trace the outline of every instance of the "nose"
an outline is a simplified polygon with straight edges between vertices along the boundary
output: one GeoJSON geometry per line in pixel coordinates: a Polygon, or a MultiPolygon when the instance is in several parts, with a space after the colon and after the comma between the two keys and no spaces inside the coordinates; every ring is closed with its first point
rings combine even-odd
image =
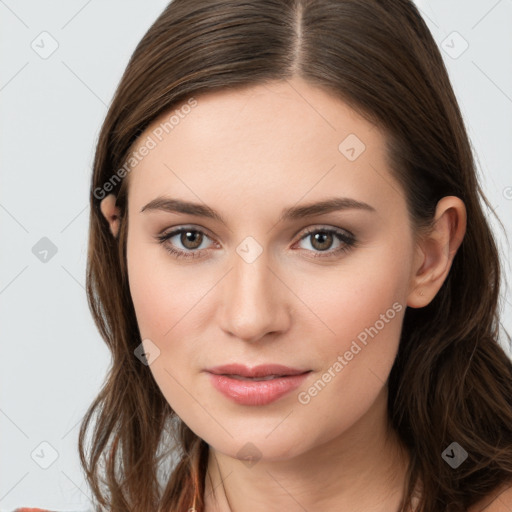
{"type": "Polygon", "coordinates": [[[247,262],[237,254],[234,255],[234,261],[232,269],[223,281],[221,317],[221,326],[226,333],[241,340],[251,342],[272,338],[288,329],[291,321],[290,312],[291,308],[289,302],[291,293],[283,282],[283,278],[279,276],[279,272],[270,267],[264,251],[255,261],[247,262]]]}

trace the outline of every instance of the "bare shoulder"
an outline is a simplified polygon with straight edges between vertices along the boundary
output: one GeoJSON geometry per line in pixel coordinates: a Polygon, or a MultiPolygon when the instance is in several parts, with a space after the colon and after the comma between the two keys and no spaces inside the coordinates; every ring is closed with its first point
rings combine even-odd
{"type": "Polygon", "coordinates": [[[509,482],[493,492],[488,496],[469,509],[468,512],[512,512],[512,482],[509,482]]]}

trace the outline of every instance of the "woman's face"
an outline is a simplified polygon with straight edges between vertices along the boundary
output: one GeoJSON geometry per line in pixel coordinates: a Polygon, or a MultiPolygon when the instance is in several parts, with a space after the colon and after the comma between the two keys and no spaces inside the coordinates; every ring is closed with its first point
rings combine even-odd
{"type": "Polygon", "coordinates": [[[293,457],[345,434],[386,394],[386,382],[397,352],[403,316],[412,287],[416,252],[403,191],[387,168],[384,135],[338,99],[298,79],[235,91],[215,92],[197,96],[195,106],[175,110],[176,117],[164,127],[172,112],[153,123],[140,138],[136,150],[146,145],[145,155],[129,174],[127,259],[130,288],[144,348],[149,352],[149,368],[170,406],[195,433],[220,452],[239,458],[252,456],[275,460],[293,457]],[[337,208],[317,209],[313,204],[337,200],[337,208]],[[267,367],[259,374],[250,371],[259,365],[282,365],[289,369],[267,367]],[[171,201],[196,204],[185,213],[171,201]]]}

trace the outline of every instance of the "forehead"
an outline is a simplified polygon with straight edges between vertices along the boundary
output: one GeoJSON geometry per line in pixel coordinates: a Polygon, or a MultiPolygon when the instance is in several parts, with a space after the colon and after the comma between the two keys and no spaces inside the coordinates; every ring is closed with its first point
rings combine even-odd
{"type": "Polygon", "coordinates": [[[195,95],[194,103],[184,102],[159,117],[141,135],[134,149],[139,152],[145,144],[152,147],[130,172],[129,201],[138,203],[165,194],[196,200],[220,200],[227,197],[235,204],[237,199],[246,209],[248,197],[257,202],[296,202],[307,195],[307,201],[335,193],[368,201],[394,200],[392,196],[401,196],[400,188],[389,173],[385,144],[385,134],[339,99],[317,87],[297,79],[257,85],[235,90],[228,89],[195,95]]]}

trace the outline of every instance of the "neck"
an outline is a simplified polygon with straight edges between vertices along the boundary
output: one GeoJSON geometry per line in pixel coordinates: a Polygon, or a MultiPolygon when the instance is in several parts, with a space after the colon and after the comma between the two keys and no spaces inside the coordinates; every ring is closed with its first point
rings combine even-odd
{"type": "Polygon", "coordinates": [[[375,402],[373,407],[346,432],[292,459],[280,460],[260,460],[250,467],[241,461],[216,451],[210,446],[207,475],[205,482],[205,512],[237,512],[249,509],[255,512],[277,510],[286,510],[291,512],[309,510],[341,510],[383,512],[398,512],[404,493],[404,486],[409,458],[398,437],[388,424],[386,403],[387,399],[387,387],[375,402]]]}

